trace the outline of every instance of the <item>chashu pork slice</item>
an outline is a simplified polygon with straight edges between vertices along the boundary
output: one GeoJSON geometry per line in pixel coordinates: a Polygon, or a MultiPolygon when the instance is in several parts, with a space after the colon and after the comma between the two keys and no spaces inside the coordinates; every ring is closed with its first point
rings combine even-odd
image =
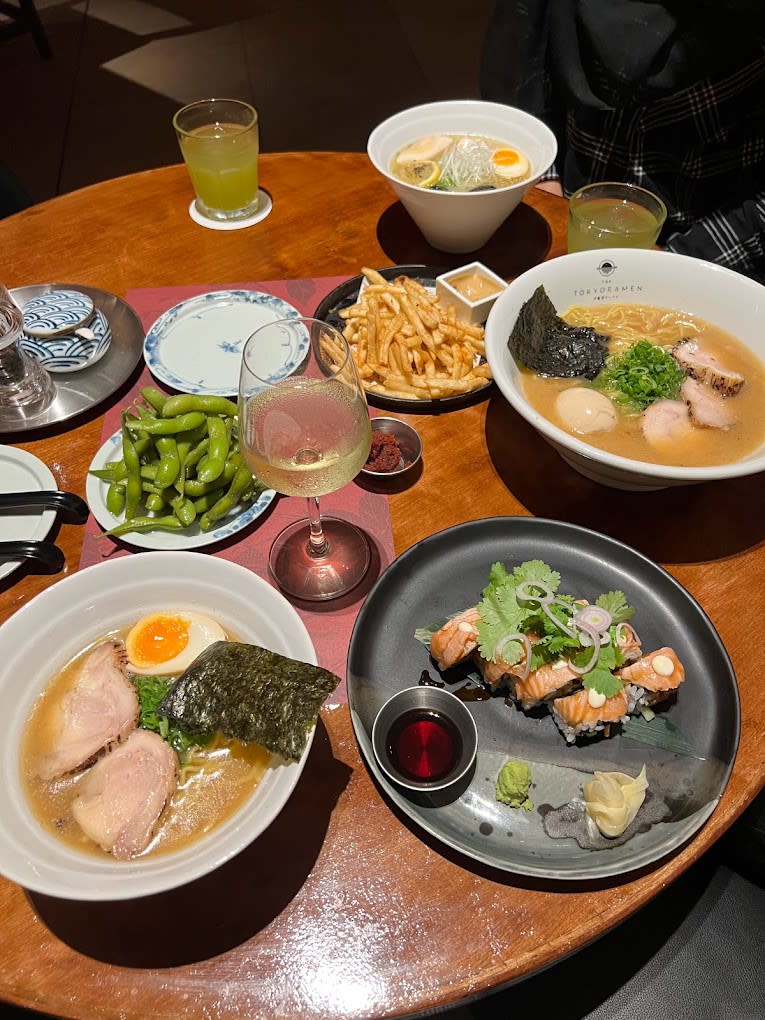
{"type": "Polygon", "coordinates": [[[73,817],[88,836],[116,858],[126,860],[143,851],[150,843],[163,810],[176,788],[178,775],[178,759],[172,747],[155,732],[136,728],[127,740],[99,759],[80,782],[78,795],[72,805],[73,817]]]}
{"type": "Polygon", "coordinates": [[[641,429],[646,440],[653,445],[662,446],[670,444],[681,439],[692,431],[692,426],[687,405],[684,400],[661,399],[650,405],[644,410],[641,416],[641,429]]]}
{"type": "Polygon", "coordinates": [[[725,396],[735,396],[746,382],[743,375],[722,365],[714,356],[704,351],[696,340],[682,339],[674,345],[671,352],[676,361],[692,378],[713,388],[725,396]]]}
{"type": "Polygon", "coordinates": [[[92,649],[83,661],[68,693],[62,698],[53,721],[53,733],[50,752],[40,761],[39,772],[42,779],[52,780],[90,764],[100,753],[126,738],[136,727],[139,715],[139,701],[135,687],[123,674],[124,651],[121,645],[108,640],[92,649]]]}
{"type": "Polygon", "coordinates": [[[706,428],[729,429],[736,421],[736,416],[731,412],[730,407],[723,396],[713,388],[689,376],[684,381],[680,389],[680,395],[687,402],[690,418],[699,427],[706,428]]]}

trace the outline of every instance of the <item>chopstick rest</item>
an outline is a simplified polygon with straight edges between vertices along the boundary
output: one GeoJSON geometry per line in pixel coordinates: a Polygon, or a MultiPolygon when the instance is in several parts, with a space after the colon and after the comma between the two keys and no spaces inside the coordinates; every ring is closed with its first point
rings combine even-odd
{"type": "Polygon", "coordinates": [[[18,492],[0,493],[0,511],[21,508],[34,508],[39,507],[60,510],[71,518],[73,523],[85,523],[88,517],[89,511],[87,503],[75,493],[58,491],[33,491],[29,492],[18,492]]]}

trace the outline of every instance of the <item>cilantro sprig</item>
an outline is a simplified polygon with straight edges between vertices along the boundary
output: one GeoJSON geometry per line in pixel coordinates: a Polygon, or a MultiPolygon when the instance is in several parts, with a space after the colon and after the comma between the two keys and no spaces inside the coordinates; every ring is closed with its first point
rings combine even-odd
{"type": "MultiPolygon", "coordinates": [[[[484,658],[494,662],[499,658],[511,665],[520,661],[525,653],[521,640],[508,639],[511,635],[532,634],[530,670],[535,670],[564,656],[581,669],[591,661],[593,654],[592,645],[585,645],[572,619],[579,609],[575,596],[559,592],[560,574],[541,560],[530,560],[518,565],[510,572],[499,562],[493,564],[478,609],[479,651],[484,658]],[[545,599],[547,612],[540,603],[545,599]]],[[[616,643],[616,631],[619,625],[633,616],[634,612],[622,591],[611,591],[597,596],[594,604],[610,613],[609,640],[600,646],[597,658],[592,667],[582,675],[583,685],[609,697],[618,692],[623,684],[613,671],[623,665],[624,658],[616,643]]]]}

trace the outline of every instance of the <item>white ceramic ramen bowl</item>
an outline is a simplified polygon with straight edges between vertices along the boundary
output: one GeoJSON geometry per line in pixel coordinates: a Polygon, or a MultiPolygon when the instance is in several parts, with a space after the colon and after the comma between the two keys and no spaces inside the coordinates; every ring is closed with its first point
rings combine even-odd
{"type": "Polygon", "coordinates": [[[291,605],[264,580],[236,563],[187,551],[159,551],[127,556],[94,565],[59,581],[26,604],[0,627],[0,816],[4,833],[0,845],[0,873],[30,890],[74,900],[120,900],[149,895],[180,886],[217,868],[252,842],[278,815],[298,781],[310,748],[312,736],[299,763],[272,764],[249,798],[237,811],[210,832],[178,850],[121,862],[106,854],[82,853],[59,841],[42,826],[29,807],[20,772],[20,749],[23,730],[37,697],[59,670],[89,643],[151,611],[166,608],[196,609],[213,617],[240,640],[257,643],[293,658],[316,663],[315,652],[306,628],[291,605]]]}
{"type": "Polygon", "coordinates": [[[507,342],[521,307],[541,284],[559,313],[574,304],[596,304],[616,301],[673,308],[691,313],[725,330],[751,349],[765,364],[765,333],[761,327],[765,310],[765,287],[745,276],[701,260],[664,251],[619,248],[597,250],[565,255],[537,265],[514,280],[500,296],[490,312],[485,328],[486,356],[499,390],[517,412],[531,424],[556,449],[566,462],[585,476],[604,485],[629,490],[645,490],[717,480],[753,474],[765,470],[765,443],[741,460],[710,467],[667,466],[639,461],[605,452],[552,423],[529,404],[524,395],[519,368],[508,349],[507,342]]]}
{"type": "Polygon", "coordinates": [[[523,111],[506,105],[476,100],[453,100],[426,104],[410,108],[393,115],[377,126],[369,136],[367,150],[371,162],[386,179],[428,242],[438,250],[457,253],[472,252],[483,246],[520,203],[526,193],[552,164],[557,153],[557,143],[552,132],[542,121],[523,111]],[[405,145],[427,135],[444,133],[484,135],[501,141],[523,153],[531,163],[531,175],[527,180],[495,190],[453,193],[418,187],[401,181],[391,173],[390,166],[393,155],[405,145]]]}

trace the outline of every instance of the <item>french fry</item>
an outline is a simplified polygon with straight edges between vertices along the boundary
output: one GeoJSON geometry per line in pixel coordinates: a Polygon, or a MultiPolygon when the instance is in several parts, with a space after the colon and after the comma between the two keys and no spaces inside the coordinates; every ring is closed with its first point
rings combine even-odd
{"type": "Polygon", "coordinates": [[[436,400],[484,387],[491,378],[491,372],[484,358],[484,332],[482,327],[458,320],[453,309],[442,306],[438,298],[417,280],[403,276],[389,281],[377,270],[364,266],[362,273],[366,282],[354,304],[338,312],[344,324],[343,333],[349,344],[365,389],[370,393],[416,400],[436,400]]]}

